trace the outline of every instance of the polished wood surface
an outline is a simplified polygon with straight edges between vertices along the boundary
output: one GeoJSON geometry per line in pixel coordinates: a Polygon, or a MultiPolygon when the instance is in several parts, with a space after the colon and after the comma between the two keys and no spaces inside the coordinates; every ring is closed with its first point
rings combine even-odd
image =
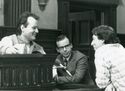
{"type": "Polygon", "coordinates": [[[52,67],[56,56],[54,55],[48,55],[34,54],[30,55],[32,54],[23,55],[25,54],[18,55],[20,54],[16,54],[14,55],[0,55],[0,89],[17,89],[38,88],[43,88],[47,86],[49,87],[53,86],[52,79],[52,67]]]}

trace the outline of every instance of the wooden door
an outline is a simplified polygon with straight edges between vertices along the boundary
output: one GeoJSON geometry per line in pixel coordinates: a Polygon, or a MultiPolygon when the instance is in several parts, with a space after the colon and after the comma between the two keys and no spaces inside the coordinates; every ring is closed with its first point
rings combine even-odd
{"type": "Polygon", "coordinates": [[[83,11],[85,12],[79,12],[71,13],[69,14],[69,18],[68,22],[69,20],[68,28],[70,29],[68,29],[70,33],[68,33],[72,41],[74,48],[75,49],[76,49],[87,55],[89,59],[89,65],[91,69],[90,70],[91,76],[92,74],[93,79],[95,79],[95,72],[94,57],[94,51],[91,46],[92,35],[91,31],[92,29],[96,24],[96,16],[94,11],[83,11]]]}
{"type": "Polygon", "coordinates": [[[88,56],[88,50],[90,49],[91,37],[92,36],[91,31],[95,24],[95,13],[92,11],[83,11],[85,12],[81,12],[71,13],[69,15],[69,27],[68,27],[70,31],[70,35],[75,49],[78,49],[84,53],[86,53],[88,56]]]}

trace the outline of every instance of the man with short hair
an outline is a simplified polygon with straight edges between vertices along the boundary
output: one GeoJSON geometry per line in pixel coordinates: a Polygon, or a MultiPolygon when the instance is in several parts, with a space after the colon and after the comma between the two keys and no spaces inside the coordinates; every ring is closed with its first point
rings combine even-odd
{"type": "Polygon", "coordinates": [[[95,61],[94,59],[96,70],[96,80],[95,78],[96,83],[99,88],[104,89],[104,91],[125,91],[125,49],[120,43],[120,41],[113,27],[106,25],[101,25],[92,29],[92,40],[91,44],[93,47],[95,51],[95,61]]]}
{"type": "Polygon", "coordinates": [[[17,33],[9,36],[7,36],[3,38],[2,39],[0,42],[0,54],[30,54],[37,51],[38,52],[42,54],[46,54],[42,46],[41,46],[34,42],[34,41],[36,38],[36,36],[38,32],[38,23],[39,17],[36,15],[32,13],[28,12],[24,12],[20,17],[18,22],[17,29],[17,33]]]}
{"type": "Polygon", "coordinates": [[[55,80],[58,84],[71,83],[85,83],[83,82],[84,80],[82,79],[86,79],[85,76],[86,72],[87,74],[88,69],[88,65],[87,56],[86,56],[82,53],[78,51],[74,51],[72,50],[73,46],[69,39],[64,35],[60,35],[60,37],[59,35],[56,41],[57,48],[56,48],[58,53],[60,53],[57,57],[55,61],[55,63],[53,67],[53,72],[54,82],[55,80]]]}

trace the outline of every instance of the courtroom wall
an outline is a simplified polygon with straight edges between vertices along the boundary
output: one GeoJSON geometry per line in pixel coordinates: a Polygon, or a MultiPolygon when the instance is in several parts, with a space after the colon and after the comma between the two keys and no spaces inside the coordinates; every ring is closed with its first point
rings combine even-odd
{"type": "MultiPolygon", "coordinates": [[[[57,13],[58,9],[57,0],[49,0],[49,1],[46,7],[45,11],[41,11],[39,8],[38,4],[38,0],[32,0],[31,5],[31,11],[39,15],[41,19],[40,20],[39,27],[42,28],[53,29],[57,29],[58,25],[58,11],[57,13]]],[[[125,14],[125,0],[119,0],[119,4],[117,8],[117,32],[121,34],[125,34],[125,16],[124,18],[125,14]]],[[[3,26],[4,24],[4,0],[0,0],[0,26],[3,26]]]]}
{"type": "Polygon", "coordinates": [[[119,4],[117,8],[117,32],[121,34],[125,34],[125,0],[119,0],[119,4]]]}
{"type": "Polygon", "coordinates": [[[0,26],[3,26],[4,24],[4,8],[3,10],[4,1],[2,0],[0,0],[0,26]]]}
{"type": "Polygon", "coordinates": [[[58,27],[57,22],[57,16],[58,18],[57,13],[57,0],[49,0],[45,9],[46,10],[41,11],[43,10],[40,10],[38,3],[38,0],[32,0],[31,5],[31,12],[32,12],[40,16],[39,26],[40,28],[51,29],[57,29],[57,25],[58,27]]]}

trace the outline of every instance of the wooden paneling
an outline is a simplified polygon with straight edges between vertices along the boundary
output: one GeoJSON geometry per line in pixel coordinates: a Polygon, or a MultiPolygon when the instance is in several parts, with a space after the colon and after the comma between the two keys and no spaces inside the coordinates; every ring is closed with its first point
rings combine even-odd
{"type": "Polygon", "coordinates": [[[69,7],[69,3],[67,1],[59,0],[58,1],[58,29],[62,29],[63,33],[68,34],[70,34],[66,32],[68,32],[68,17],[69,7]]]}
{"type": "Polygon", "coordinates": [[[21,13],[25,11],[31,11],[31,0],[4,0],[4,20],[5,26],[16,26],[17,22],[17,20],[18,20],[21,13]]]}
{"type": "Polygon", "coordinates": [[[72,33],[72,42],[74,46],[74,48],[79,50],[84,53],[89,57],[90,50],[91,36],[90,38],[91,34],[91,30],[94,25],[95,25],[95,21],[96,17],[95,16],[95,12],[91,11],[85,11],[83,12],[74,12],[69,14],[69,19],[70,25],[68,26],[72,27],[70,29],[72,30],[70,30],[72,33]]]}
{"type": "Polygon", "coordinates": [[[37,43],[43,46],[47,54],[56,53],[56,40],[57,36],[59,36],[62,32],[62,31],[58,29],[59,30],[54,29],[56,30],[52,29],[39,29],[39,33],[36,40],[37,43]]]}
{"type": "Polygon", "coordinates": [[[117,34],[120,40],[121,44],[125,47],[125,34],[121,34],[119,33],[117,34]]]}
{"type": "Polygon", "coordinates": [[[96,4],[109,5],[117,5],[119,2],[119,0],[67,0],[69,1],[76,2],[85,3],[92,4],[96,4]]]}

